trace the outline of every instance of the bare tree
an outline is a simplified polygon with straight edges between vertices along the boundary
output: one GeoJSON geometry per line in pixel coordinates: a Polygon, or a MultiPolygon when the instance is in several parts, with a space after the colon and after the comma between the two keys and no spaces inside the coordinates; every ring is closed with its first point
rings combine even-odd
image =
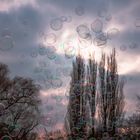
{"type": "Polygon", "coordinates": [[[25,138],[38,124],[39,116],[39,112],[38,107],[40,103],[39,94],[39,88],[32,80],[28,78],[16,77],[12,80],[9,78],[8,77],[8,70],[6,66],[6,65],[1,64],[0,71],[1,76],[3,80],[3,84],[1,81],[0,86],[0,95],[1,107],[3,104],[3,110],[0,110],[1,113],[2,111],[0,118],[0,122],[3,122],[8,125],[8,134],[16,139],[25,139],[25,138]]]}

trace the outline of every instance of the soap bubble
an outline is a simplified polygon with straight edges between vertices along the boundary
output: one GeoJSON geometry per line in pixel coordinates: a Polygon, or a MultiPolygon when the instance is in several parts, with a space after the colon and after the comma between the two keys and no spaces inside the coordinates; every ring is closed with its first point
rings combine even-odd
{"type": "Polygon", "coordinates": [[[64,22],[68,21],[67,20],[67,17],[65,16],[61,16],[60,19],[64,22]]]}
{"type": "Polygon", "coordinates": [[[91,36],[89,28],[85,25],[84,24],[80,24],[82,25],[79,25],[76,29],[77,32],[80,37],[84,39],[89,39],[91,36]]]}
{"type": "Polygon", "coordinates": [[[0,50],[5,51],[7,51],[13,48],[14,46],[14,42],[12,37],[10,36],[7,36],[0,38],[0,50]]]}
{"type": "Polygon", "coordinates": [[[65,57],[69,59],[73,58],[74,57],[76,52],[75,48],[67,48],[65,51],[65,57]]]}
{"type": "Polygon", "coordinates": [[[102,33],[98,35],[94,38],[94,44],[97,46],[104,47],[105,44],[106,46],[107,41],[107,37],[105,33],[102,33]]]}
{"type": "Polygon", "coordinates": [[[70,23],[72,21],[72,17],[70,16],[68,16],[66,22],[70,23]]]}
{"type": "Polygon", "coordinates": [[[103,28],[103,24],[101,20],[97,19],[91,24],[91,27],[92,31],[96,33],[100,33],[101,32],[103,28]]]}
{"type": "Polygon", "coordinates": [[[56,35],[53,33],[49,33],[51,34],[47,34],[44,38],[46,42],[46,43],[50,44],[50,45],[55,43],[56,41],[56,35]]]}
{"type": "Polygon", "coordinates": [[[48,58],[51,59],[51,60],[56,58],[56,52],[55,54],[56,50],[54,46],[48,46],[47,50],[46,48],[46,53],[48,58]]]}
{"type": "Polygon", "coordinates": [[[75,8],[75,12],[78,16],[82,16],[85,12],[84,7],[78,6],[80,7],[75,8]]]}
{"type": "Polygon", "coordinates": [[[108,40],[109,39],[111,39],[115,37],[119,34],[119,30],[117,28],[114,28],[110,29],[107,33],[108,40]]]}
{"type": "Polygon", "coordinates": [[[45,56],[47,52],[45,46],[41,45],[39,45],[38,52],[39,50],[39,54],[43,56],[44,54],[45,56]]]}
{"type": "Polygon", "coordinates": [[[110,21],[112,19],[112,15],[110,14],[108,14],[105,18],[106,21],[110,21]]]}
{"type": "Polygon", "coordinates": [[[51,19],[50,26],[51,28],[56,31],[60,30],[63,26],[62,20],[60,18],[56,18],[52,20],[51,19]]]}

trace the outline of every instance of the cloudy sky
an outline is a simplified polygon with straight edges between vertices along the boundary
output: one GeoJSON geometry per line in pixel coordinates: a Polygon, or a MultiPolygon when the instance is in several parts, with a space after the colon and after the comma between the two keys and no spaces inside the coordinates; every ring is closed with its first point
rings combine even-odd
{"type": "Polygon", "coordinates": [[[112,48],[116,48],[118,65],[118,72],[126,81],[125,90],[125,98],[126,104],[125,109],[128,115],[133,113],[135,111],[136,99],[136,94],[139,94],[140,88],[139,84],[140,82],[140,17],[140,0],[0,0],[0,62],[7,64],[11,72],[11,77],[17,76],[31,77],[38,83],[42,85],[42,90],[40,94],[43,103],[42,110],[43,114],[54,118],[56,125],[51,125],[50,129],[59,128],[63,125],[63,119],[66,112],[67,102],[67,95],[69,87],[70,77],[70,73],[72,66],[72,61],[75,57],[79,48],[80,48],[82,56],[87,60],[89,52],[95,52],[96,60],[98,61],[102,52],[110,53],[112,48]]]}

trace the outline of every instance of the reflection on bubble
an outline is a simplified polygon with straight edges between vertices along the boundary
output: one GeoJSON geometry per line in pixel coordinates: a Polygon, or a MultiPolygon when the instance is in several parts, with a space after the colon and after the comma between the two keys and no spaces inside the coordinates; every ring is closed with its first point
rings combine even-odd
{"type": "Polygon", "coordinates": [[[91,22],[91,27],[92,31],[96,33],[100,33],[101,32],[103,28],[103,24],[101,20],[97,19],[92,23],[91,22]]]}
{"type": "Polygon", "coordinates": [[[54,44],[56,41],[56,35],[53,33],[49,33],[51,34],[47,34],[44,38],[46,42],[46,43],[50,44],[54,44]]]}
{"type": "Polygon", "coordinates": [[[65,16],[61,16],[60,19],[64,22],[68,21],[67,20],[67,17],[65,16]]]}
{"type": "Polygon", "coordinates": [[[78,16],[82,16],[85,12],[84,7],[78,6],[80,7],[75,8],[75,12],[78,16]]]}
{"type": "Polygon", "coordinates": [[[135,25],[136,27],[140,27],[140,18],[137,18],[135,21],[135,25]]]}
{"type": "Polygon", "coordinates": [[[102,33],[98,35],[94,38],[94,43],[96,46],[105,47],[104,45],[106,45],[107,41],[107,37],[105,33],[102,33]]]}
{"type": "Polygon", "coordinates": [[[69,48],[65,50],[65,57],[68,59],[70,59],[74,57],[76,52],[75,48],[73,47],[74,48],[69,48]]]}
{"type": "Polygon", "coordinates": [[[114,28],[110,29],[107,33],[108,40],[109,39],[111,39],[115,37],[119,34],[119,30],[117,28],[114,28]]]}
{"type": "Polygon", "coordinates": [[[68,16],[66,22],[70,23],[72,21],[72,17],[70,16],[68,16]]]}
{"type": "Polygon", "coordinates": [[[89,47],[92,43],[92,37],[88,39],[89,40],[85,39],[87,40],[79,38],[78,41],[79,44],[77,45],[82,49],[86,48],[84,47],[89,47]]]}
{"type": "Polygon", "coordinates": [[[14,42],[12,37],[10,36],[7,36],[0,38],[0,50],[5,51],[7,51],[13,48],[14,46],[14,42]]]}
{"type": "Polygon", "coordinates": [[[60,18],[56,18],[52,20],[51,19],[50,26],[51,28],[56,31],[60,30],[63,26],[62,20],[60,18]]]}
{"type": "Polygon", "coordinates": [[[80,37],[84,39],[89,39],[91,36],[89,28],[85,25],[83,24],[79,25],[76,29],[76,30],[79,36],[80,37]]]}

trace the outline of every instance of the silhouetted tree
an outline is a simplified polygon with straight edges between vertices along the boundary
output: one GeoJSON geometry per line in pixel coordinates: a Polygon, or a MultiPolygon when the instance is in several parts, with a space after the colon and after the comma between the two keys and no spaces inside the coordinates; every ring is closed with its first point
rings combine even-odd
{"type": "Polygon", "coordinates": [[[101,59],[99,67],[100,85],[100,89],[99,108],[99,115],[101,119],[103,126],[104,131],[108,131],[108,129],[111,130],[112,134],[114,134],[117,126],[117,122],[119,121],[123,114],[124,102],[124,96],[123,91],[124,83],[123,81],[119,82],[119,77],[117,71],[117,65],[115,55],[115,48],[114,50],[110,56],[106,58],[105,54],[102,55],[102,59],[101,59]]]}
{"type": "Polygon", "coordinates": [[[93,56],[90,55],[90,57],[88,61],[87,71],[86,88],[86,92],[85,94],[87,95],[89,103],[90,109],[90,116],[91,114],[90,118],[92,119],[91,122],[91,127],[92,131],[91,129],[92,136],[94,136],[95,130],[94,131],[95,123],[95,116],[96,106],[95,102],[96,94],[96,90],[97,80],[96,82],[97,76],[97,64],[93,56]]]}
{"type": "Polygon", "coordinates": [[[69,99],[68,112],[66,118],[66,128],[69,129],[70,134],[71,132],[72,138],[73,140],[79,137],[83,137],[85,130],[85,102],[83,81],[84,81],[85,66],[84,61],[79,54],[76,58],[76,61],[73,62],[73,69],[72,73],[70,86],[69,99]]]}
{"type": "Polygon", "coordinates": [[[38,125],[39,116],[39,112],[38,107],[40,103],[39,94],[39,86],[36,85],[32,80],[28,78],[16,77],[13,79],[8,78],[8,69],[6,65],[2,64],[0,64],[0,76],[2,80],[3,78],[3,82],[0,81],[0,101],[1,105],[0,114],[0,122],[4,122],[7,125],[8,131],[7,133],[16,139],[25,139],[28,134],[38,125]]]}

